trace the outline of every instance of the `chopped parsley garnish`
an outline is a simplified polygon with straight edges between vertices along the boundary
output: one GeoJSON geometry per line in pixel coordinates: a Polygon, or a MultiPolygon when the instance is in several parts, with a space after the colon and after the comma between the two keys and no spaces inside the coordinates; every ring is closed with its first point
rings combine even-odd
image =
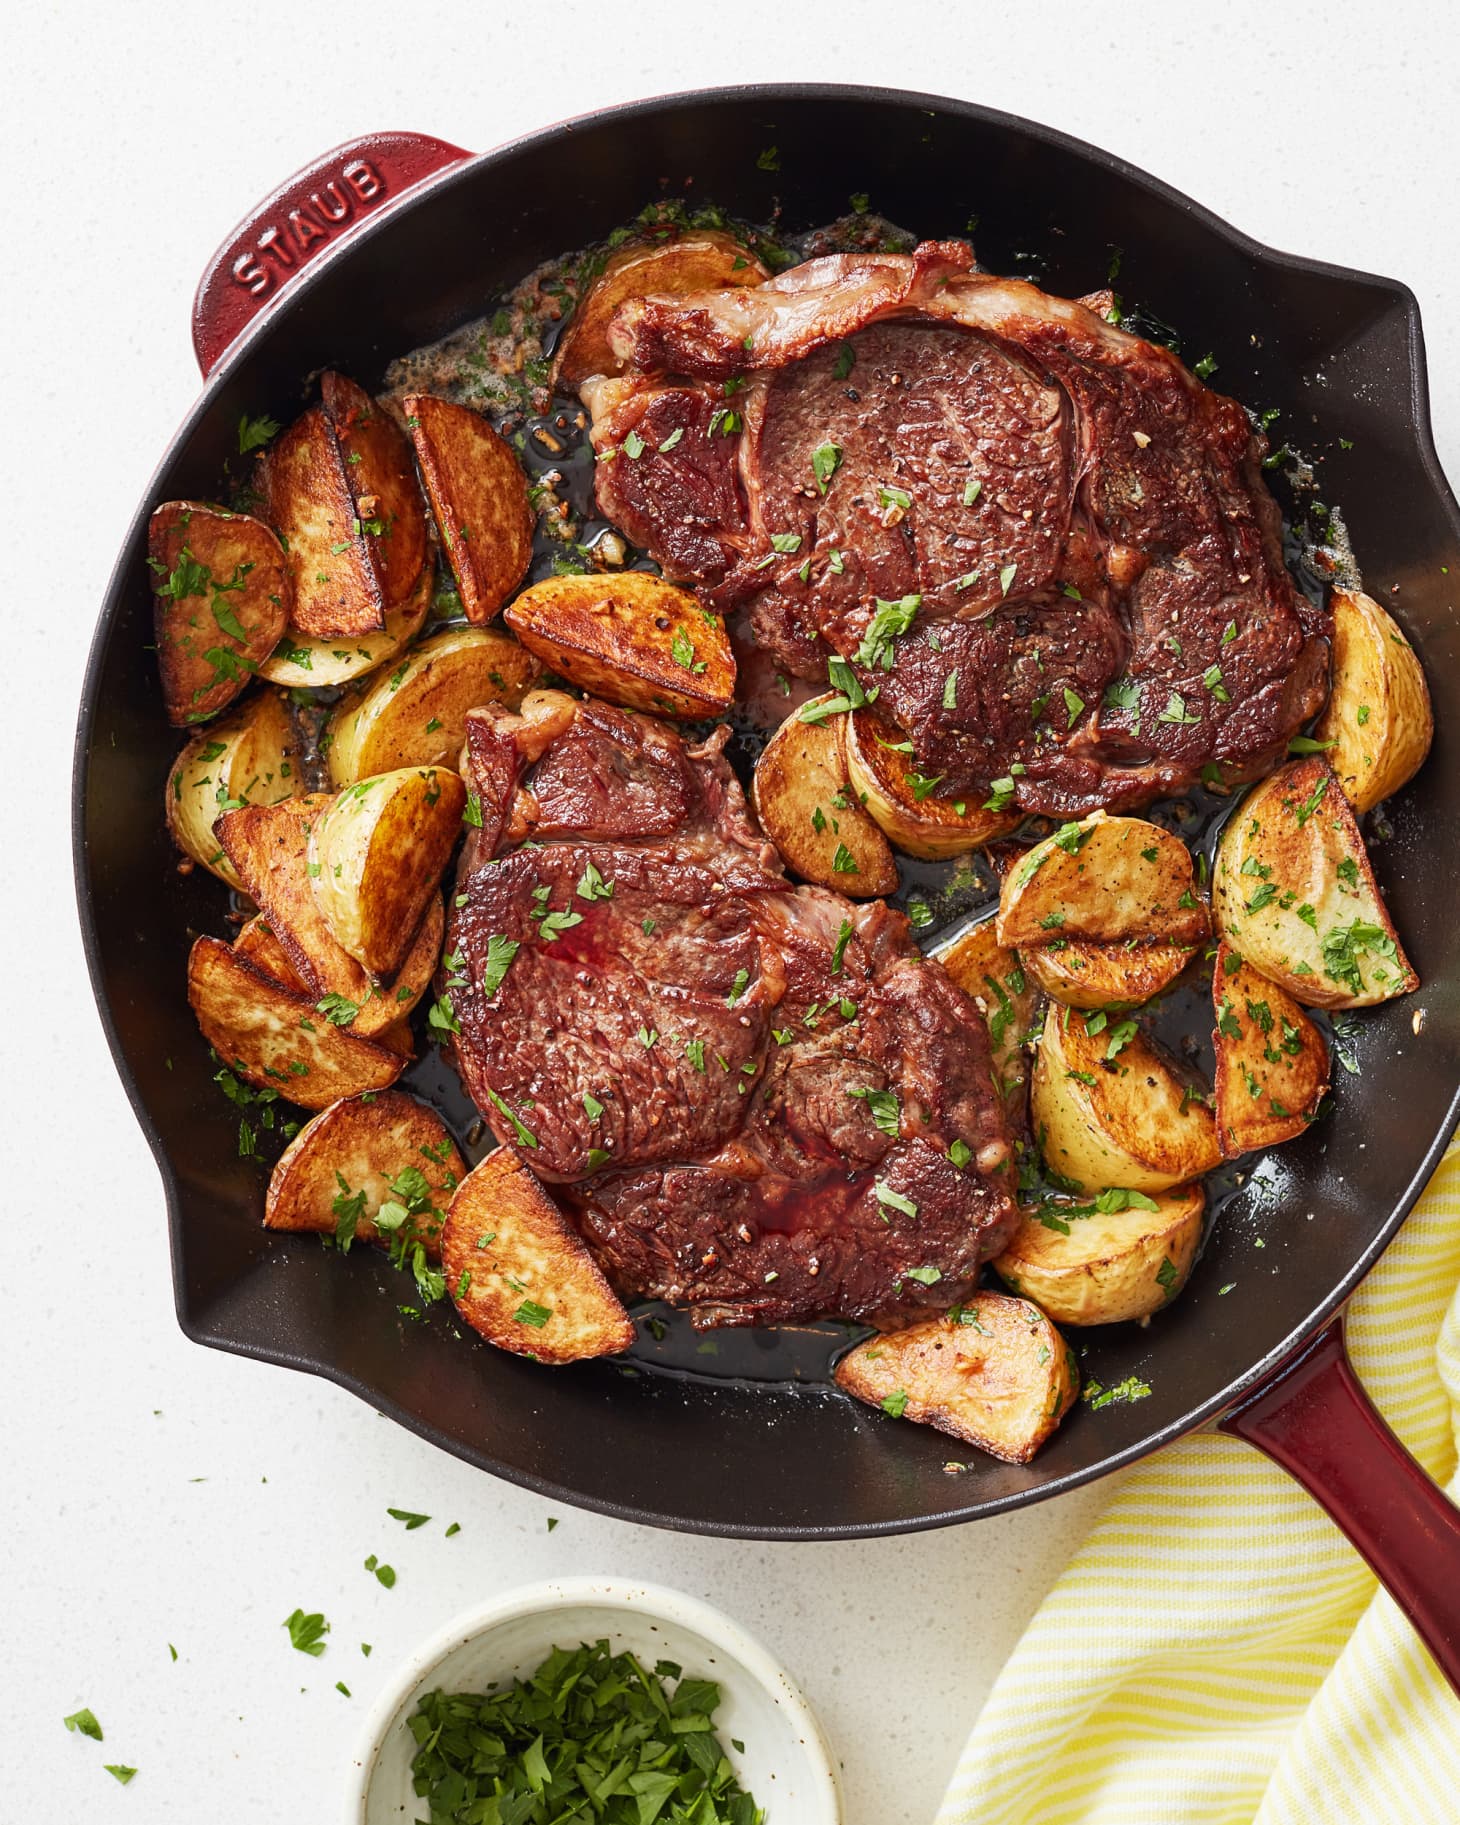
{"type": "Polygon", "coordinates": [[[1291,738],[1288,743],[1288,754],[1296,756],[1304,756],[1323,752],[1335,746],[1335,741],[1322,741],[1306,736],[1298,735],[1291,738]]]}
{"type": "Polygon", "coordinates": [[[875,1125],[885,1134],[894,1139],[898,1138],[900,1125],[900,1101],[895,1091],[874,1089],[869,1086],[849,1090],[847,1094],[854,1098],[865,1100],[875,1125]]]}
{"type": "Polygon", "coordinates": [[[737,1781],[712,1721],[721,1701],[719,1686],[663,1658],[650,1668],[631,1652],[613,1654],[606,1640],[572,1648],[556,1647],[529,1677],[484,1693],[428,1691],[407,1723],[417,1746],[411,1767],[418,1801],[438,1821],[492,1820],[495,1825],[531,1825],[535,1821],[593,1820],[599,1825],[751,1825],[765,1815],[737,1781]]]}
{"type": "Polygon", "coordinates": [[[867,668],[891,671],[893,662],[893,642],[909,631],[922,599],[920,594],[909,594],[896,601],[874,598],[874,614],[855,656],[858,663],[867,668]]]}
{"type": "Polygon", "coordinates": [[[696,657],[694,646],[688,635],[682,627],[675,631],[671,644],[671,656],[678,665],[694,674],[702,674],[707,668],[707,662],[696,657]]]}
{"type": "Polygon", "coordinates": [[[1157,714],[1157,721],[1177,725],[1195,725],[1201,722],[1200,716],[1189,713],[1182,695],[1173,692],[1169,695],[1166,707],[1157,714]]]}
{"type": "Polygon", "coordinates": [[[490,997],[499,989],[520,948],[520,942],[498,934],[491,934],[488,939],[487,958],[481,981],[481,988],[484,995],[490,997]]]}
{"type": "Polygon", "coordinates": [[[306,1613],[297,1607],[282,1625],[288,1630],[291,1642],[294,1648],[313,1657],[320,1657],[325,1650],[323,1636],[329,1632],[329,1624],[321,1613],[306,1613]]]}
{"type": "Polygon", "coordinates": [[[1067,728],[1073,728],[1078,718],[1085,708],[1085,702],[1078,694],[1068,687],[1064,687],[1063,696],[1068,714],[1067,728]]]}
{"type": "Polygon", "coordinates": [[[1012,563],[1001,568],[999,574],[1001,594],[1006,598],[1017,573],[1017,565],[1012,563]]]}
{"type": "Polygon", "coordinates": [[[553,1315],[553,1309],[546,1307],[531,1299],[524,1299],[514,1314],[514,1322],[533,1328],[543,1329],[553,1315]]]}
{"type": "Polygon", "coordinates": [[[982,480],[973,479],[966,483],[963,493],[962,501],[965,506],[971,506],[975,504],[982,490],[982,480]]]}
{"type": "Polygon", "coordinates": [[[1193,365],[1192,373],[1200,380],[1204,382],[1217,370],[1218,365],[1212,353],[1208,352],[1193,365]]]}
{"type": "Polygon", "coordinates": [[[959,1170],[963,1169],[970,1163],[973,1153],[965,1141],[958,1137],[949,1145],[947,1157],[952,1165],[959,1170]]]}
{"type": "Polygon", "coordinates": [[[833,370],[833,377],[838,380],[846,379],[851,373],[856,361],[855,351],[850,343],[844,341],[840,346],[833,370]]]}
{"type": "Polygon", "coordinates": [[[858,866],[854,857],[845,843],[838,843],[832,862],[832,869],[834,873],[847,874],[859,872],[858,866]]]}
{"type": "Polygon", "coordinates": [[[879,1205],[895,1210],[913,1219],[917,1218],[918,1208],[916,1203],[879,1179],[874,1181],[874,1195],[879,1205]]]}
{"type": "Polygon", "coordinates": [[[614,883],[610,880],[605,880],[594,863],[589,860],[575,890],[578,897],[590,902],[611,899],[614,891],[614,883]]]}
{"type": "Polygon", "coordinates": [[[88,1706],[63,1718],[63,1723],[68,1731],[82,1735],[96,1741],[104,1741],[102,1728],[94,1714],[88,1706]]]}
{"type": "Polygon", "coordinates": [[[727,995],[726,1002],[726,1007],[734,1007],[739,1000],[744,995],[749,983],[749,970],[742,967],[737,972],[727,995]]]}
{"type": "Polygon", "coordinates": [[[851,937],[853,929],[851,921],[844,919],[841,924],[832,954],[829,974],[836,975],[842,972],[846,946],[851,937]]]}
{"type": "Polygon", "coordinates": [[[908,1404],[909,1397],[905,1389],[899,1389],[884,1398],[880,1404],[883,1411],[893,1419],[902,1417],[908,1404]]]}
{"type": "Polygon", "coordinates": [[[237,438],[239,455],[246,455],[270,442],[280,429],[279,423],[265,414],[253,419],[245,414],[239,421],[237,438]]]}
{"type": "Polygon", "coordinates": [[[536,1149],[538,1145],[537,1139],[521,1120],[517,1114],[497,1091],[488,1086],[486,1092],[489,1099],[510,1124],[519,1143],[529,1148],[536,1149]]]}
{"type": "Polygon", "coordinates": [[[402,1522],[405,1526],[407,1531],[413,1531],[426,1524],[431,1518],[428,1514],[418,1513],[388,1506],[386,1513],[392,1518],[402,1522]]]}
{"type": "Polygon", "coordinates": [[[842,453],[841,447],[835,443],[827,442],[818,447],[812,454],[813,473],[820,493],[825,494],[830,479],[840,464],[842,453]]]}

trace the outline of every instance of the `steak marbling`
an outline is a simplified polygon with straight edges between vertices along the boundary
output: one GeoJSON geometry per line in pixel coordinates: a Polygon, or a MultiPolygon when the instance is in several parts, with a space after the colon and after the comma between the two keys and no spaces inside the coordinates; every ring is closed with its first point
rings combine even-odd
{"type": "Polygon", "coordinates": [[[1014,1221],[1008,1127],[991,1079],[983,1019],[937,964],[920,957],[900,913],[790,884],[750,821],[739,785],[721,754],[725,730],[696,747],[649,717],[541,691],[515,716],[494,706],[470,713],[464,772],[483,815],[464,851],[448,936],[445,983],[460,1030],[453,1047],[465,1085],[496,1133],[574,1205],[583,1234],[620,1291],[690,1306],[699,1324],[777,1321],[826,1313],[888,1322],[949,1306],[973,1287],[981,1265],[1004,1245],[1014,1221]]]}
{"type": "Polygon", "coordinates": [[[1172,354],[1026,282],[973,273],[964,243],[925,243],[909,255],[835,255],[811,260],[758,287],[627,302],[609,332],[626,371],[587,384],[602,511],[719,610],[745,609],[756,638],[791,673],[820,679],[832,653],[852,661],[862,685],[913,743],[916,768],[953,797],[996,787],[1018,809],[1062,816],[1133,806],[1187,789],[1214,765],[1225,785],[1268,771],[1326,693],[1328,617],[1297,592],[1283,565],[1279,516],[1259,467],[1266,446],[1238,404],[1201,386],[1172,354]],[[879,638],[873,624],[878,602],[914,607],[907,632],[879,638]],[[635,431],[645,447],[636,461],[624,449],[635,431]]]}

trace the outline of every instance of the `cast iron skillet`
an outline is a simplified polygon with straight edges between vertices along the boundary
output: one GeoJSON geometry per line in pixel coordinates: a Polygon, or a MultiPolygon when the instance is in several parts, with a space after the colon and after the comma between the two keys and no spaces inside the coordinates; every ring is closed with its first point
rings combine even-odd
{"type": "Polygon", "coordinates": [[[207,383],[135,512],[102,612],[87,674],[75,759],[75,863],[89,965],[109,1042],[167,1188],[178,1320],[193,1340],[326,1375],[440,1446],[513,1481],[621,1517],[697,1531],[767,1538],[824,1538],[893,1532],[971,1519],[1042,1498],[1102,1474],[1215,1417],[1291,1467],[1337,1517],[1418,1619],[1436,1656],[1460,1679],[1460,1525],[1369,1407],[1347,1368],[1337,1315],[1427,1181],[1456,1119],[1460,1063],[1460,941],[1451,865],[1460,845],[1460,747],[1448,737],[1460,706],[1460,654],[1450,581],[1460,578],[1460,518],[1431,446],[1418,307],[1402,284],[1273,253],[1122,161],[1045,128],[968,104],[862,88],[801,85],[714,91],[650,101],[558,125],[481,158],[419,135],[378,135],[335,150],[281,189],[219,251],[198,293],[194,336],[207,383]],[[661,193],[714,200],[744,218],[807,226],[841,214],[852,191],[922,236],[959,235],[976,213],[979,257],[998,271],[1037,251],[1049,290],[1074,296],[1103,282],[1113,245],[1124,249],[1120,286],[1180,329],[1188,358],[1213,350],[1224,391],[1281,411],[1280,432],[1323,459],[1323,495],[1341,502],[1370,585],[1395,607],[1422,653],[1438,711],[1434,754],[1393,808],[1394,835],[1375,855],[1380,876],[1424,988],[1361,1019],[1358,1077],[1343,1076],[1335,1116],[1271,1158],[1220,1221],[1189,1291],[1150,1324],[1084,1334],[1082,1368],[1108,1386],[1139,1375],[1150,1398],[1076,1414],[1029,1467],[982,1458],[949,1475],[954,1442],[785,1379],[794,1375],[795,1340],[740,1339],[730,1380],[585,1366],[550,1372],[456,1336],[445,1313],[422,1325],[398,1315],[399,1278],[367,1249],[345,1261],[260,1231],[261,1173],[236,1157],[236,1116],[219,1095],[184,994],[184,958],[192,930],[218,928],[217,885],[177,875],[158,800],[178,739],[164,724],[153,660],[144,527],[155,500],[213,492],[243,412],[293,416],[310,375],[329,364],[372,386],[389,359],[478,315],[535,263],[603,235],[661,193]]]}

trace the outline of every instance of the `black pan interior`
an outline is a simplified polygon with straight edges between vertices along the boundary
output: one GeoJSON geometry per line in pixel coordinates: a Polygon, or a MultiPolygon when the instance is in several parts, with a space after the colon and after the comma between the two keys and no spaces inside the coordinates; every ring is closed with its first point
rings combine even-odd
{"type": "Polygon", "coordinates": [[[94,982],[121,1070],[158,1158],[169,1201],[178,1320],[194,1340],[327,1375],[460,1457],[564,1499],[654,1523],[733,1534],[826,1536],[933,1526],[1030,1500],[1101,1473],[1215,1412],[1339,1304],[1391,1234],[1451,1129],[1460,1064],[1460,924],[1453,912],[1460,750],[1447,733],[1458,646],[1452,589],[1460,574],[1460,520],[1430,444],[1418,311],[1401,284],[1272,254],[1141,173],[1046,130],[968,105],[874,91],[802,86],[668,98],[559,127],[464,167],[308,275],[231,358],[189,416],[129,529],[97,633],[78,733],[75,816],[78,884],[94,982]],[[603,235],[661,193],[713,201],[745,219],[802,227],[836,217],[852,192],[924,237],[973,233],[980,260],[1073,296],[1102,284],[1118,247],[1121,291],[1179,330],[1187,359],[1212,351],[1223,391],[1282,414],[1273,433],[1318,458],[1323,498],[1341,503],[1369,588],[1395,610],[1422,653],[1437,706],[1437,740],[1425,771],[1394,805],[1375,865],[1424,986],[1415,997],[1360,1016],[1332,1117],[1262,1163],[1224,1211],[1188,1291],[1150,1324],[1074,1334],[1085,1374],[1112,1388],[1135,1377],[1150,1394],[1075,1414],[1032,1466],[1011,1467],[797,1381],[826,1355],[819,1338],[753,1336],[693,1360],[687,1374],[600,1365],[548,1372],[460,1336],[443,1310],[424,1323],[400,1313],[410,1292],[372,1250],[337,1257],[259,1229],[264,1174],[237,1156],[237,1115],[219,1093],[184,995],[184,958],[194,932],[219,929],[217,883],[178,877],[160,814],[161,785],[178,744],[159,714],[144,556],[146,514],[155,499],[214,492],[241,413],[292,416],[317,369],[333,365],[374,386],[391,358],[477,316],[535,263],[603,235]]]}

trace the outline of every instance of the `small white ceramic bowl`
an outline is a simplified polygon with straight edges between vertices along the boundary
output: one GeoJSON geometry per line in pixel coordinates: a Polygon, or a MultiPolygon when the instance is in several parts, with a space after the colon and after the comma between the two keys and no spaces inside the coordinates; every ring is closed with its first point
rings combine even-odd
{"type": "Polygon", "coordinates": [[[709,1605],[664,1587],[575,1578],[520,1587],[457,1617],[413,1654],[376,1701],[349,1773],[345,1825],[412,1825],[425,1810],[412,1791],[411,1764],[416,1745],[406,1723],[423,1693],[438,1688],[475,1693],[536,1670],[554,1646],[572,1647],[606,1637],[613,1651],[630,1650],[651,1665],[661,1657],[679,1663],[687,1674],[714,1679],[723,1691],[715,1727],[742,1785],[766,1812],[766,1825],[839,1825],[840,1808],[833,1762],[815,1717],[789,1675],[731,1619],[709,1605]],[[731,1738],[745,1743],[743,1754],[731,1747],[731,1738]]]}

